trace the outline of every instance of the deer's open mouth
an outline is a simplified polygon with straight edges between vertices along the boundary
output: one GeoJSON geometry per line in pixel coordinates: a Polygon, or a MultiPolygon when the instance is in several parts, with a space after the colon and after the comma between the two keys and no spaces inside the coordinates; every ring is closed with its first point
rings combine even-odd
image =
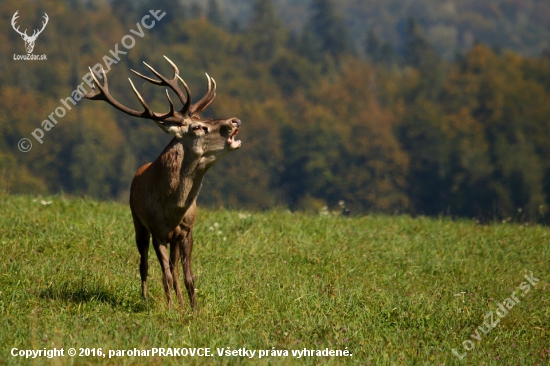
{"type": "Polygon", "coordinates": [[[230,136],[227,141],[228,142],[229,150],[234,150],[240,148],[241,145],[241,141],[239,140],[235,140],[235,138],[238,133],[239,129],[235,129],[235,130],[230,136]]]}

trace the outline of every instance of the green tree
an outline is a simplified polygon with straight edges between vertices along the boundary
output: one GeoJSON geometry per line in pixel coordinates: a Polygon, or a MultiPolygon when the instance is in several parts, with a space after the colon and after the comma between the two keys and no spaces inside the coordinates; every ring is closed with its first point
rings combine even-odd
{"type": "Polygon", "coordinates": [[[259,61],[267,61],[273,59],[277,54],[284,40],[284,33],[281,22],[277,16],[274,5],[273,0],[255,0],[253,7],[253,14],[248,29],[248,37],[250,41],[253,59],[259,61]]]}
{"type": "Polygon", "coordinates": [[[218,0],[209,0],[208,5],[207,19],[214,25],[221,28],[224,28],[225,24],[225,20],[222,13],[218,0]]]}
{"type": "Polygon", "coordinates": [[[191,19],[197,19],[203,16],[203,9],[199,3],[195,2],[193,2],[190,7],[189,11],[191,19]]]}
{"type": "Polygon", "coordinates": [[[407,179],[408,189],[407,193],[416,212],[424,214],[433,215],[445,213],[448,207],[449,199],[449,153],[448,149],[449,143],[443,132],[443,123],[444,115],[439,105],[422,98],[417,98],[407,109],[397,128],[397,135],[403,147],[410,159],[410,167],[407,179]]]}
{"type": "MultiPolygon", "coordinates": [[[[161,21],[157,22],[154,28],[154,31],[166,36],[168,27],[174,24],[183,21],[185,18],[185,9],[179,0],[145,0],[139,8],[139,14],[147,14],[151,9],[160,10],[166,13],[163,17],[161,21]]],[[[128,15],[124,16],[128,18],[128,15]]]]}
{"type": "MultiPolygon", "coordinates": [[[[132,23],[135,16],[136,8],[136,2],[131,0],[118,0],[110,2],[114,15],[123,22],[130,24],[132,23]]],[[[77,3],[81,3],[78,0],[77,3]]]]}
{"type": "Polygon", "coordinates": [[[382,42],[375,33],[373,29],[369,29],[366,36],[364,44],[365,53],[369,57],[370,61],[376,64],[383,64],[387,66],[393,65],[397,60],[397,55],[392,45],[388,42],[382,42]]]}
{"type": "Polygon", "coordinates": [[[419,97],[434,100],[438,98],[443,88],[444,80],[445,75],[441,58],[425,38],[418,23],[414,19],[410,18],[407,22],[405,33],[404,56],[405,64],[413,67],[419,70],[420,74],[420,81],[417,88],[414,92],[413,99],[419,97]]]}
{"type": "Polygon", "coordinates": [[[293,98],[293,110],[301,111],[297,119],[303,127],[292,125],[286,126],[283,130],[285,165],[281,176],[282,180],[281,184],[293,207],[307,208],[308,203],[320,201],[325,202],[332,206],[342,199],[355,212],[377,211],[388,212],[402,211],[408,207],[408,200],[405,193],[408,160],[393,132],[395,120],[393,113],[381,107],[376,100],[370,80],[374,77],[374,70],[354,59],[344,66],[341,75],[330,81],[326,80],[314,88],[312,100],[308,101],[300,94],[293,98]]]}
{"type": "Polygon", "coordinates": [[[299,90],[309,89],[312,85],[313,81],[319,77],[319,68],[314,65],[306,59],[291,53],[284,53],[271,64],[270,72],[282,91],[284,95],[292,95],[299,90]]]}
{"type": "Polygon", "coordinates": [[[312,52],[308,52],[311,59],[319,61],[322,54],[329,54],[333,59],[337,60],[346,55],[355,54],[355,49],[348,32],[348,30],[341,17],[338,15],[332,0],[313,0],[311,7],[313,15],[305,27],[304,34],[306,38],[303,41],[303,45],[308,46],[309,42],[307,38],[312,36],[317,42],[313,42],[313,46],[319,48],[312,52]]]}

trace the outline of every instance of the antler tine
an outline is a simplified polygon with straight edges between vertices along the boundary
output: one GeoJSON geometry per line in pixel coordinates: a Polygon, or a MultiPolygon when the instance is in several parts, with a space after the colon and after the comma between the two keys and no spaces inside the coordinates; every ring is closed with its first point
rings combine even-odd
{"type": "MultiPolygon", "coordinates": [[[[103,84],[100,83],[93,71],[89,68],[94,83],[92,92],[85,94],[78,92],[85,98],[95,100],[104,100],[118,109],[132,116],[151,119],[161,124],[168,123],[182,124],[183,120],[181,115],[177,115],[174,109],[174,105],[169,94],[168,89],[166,89],[166,95],[171,108],[168,113],[157,113],[153,112],[136,88],[131,79],[129,81],[133,90],[145,111],[137,111],[129,108],[123,105],[114,99],[109,92],[108,87],[108,83],[105,71],[102,68],[103,78],[103,84]],[[95,90],[96,85],[98,89],[97,93],[95,90]]],[[[160,80],[153,79],[143,75],[138,72],[130,70],[140,77],[156,85],[162,85],[167,86],[175,92],[180,100],[184,105],[180,113],[186,116],[189,112],[191,103],[191,93],[188,86],[179,75],[179,70],[172,61],[166,58],[174,70],[174,77],[171,81],[167,79],[150,66],[144,62],[144,63],[160,80]],[[184,94],[177,81],[182,81],[187,97],[184,94]]]]}
{"type": "MultiPolygon", "coordinates": [[[[173,88],[177,86],[177,80],[176,78],[179,74],[179,70],[175,64],[169,59],[165,56],[164,56],[173,68],[174,70],[174,76],[170,81],[152,67],[145,62],[143,62],[145,66],[151,70],[155,75],[161,79],[161,81],[155,80],[154,84],[161,85],[165,85],[169,86],[173,88]]],[[[148,78],[146,79],[152,82],[153,79],[148,78]]]]}
{"type": "Polygon", "coordinates": [[[143,75],[140,73],[132,69],[131,70],[131,71],[140,77],[156,85],[163,85],[165,84],[161,81],[153,79],[143,75]]]}
{"type": "Polygon", "coordinates": [[[208,80],[208,89],[206,93],[200,101],[193,105],[192,109],[192,113],[200,113],[206,109],[213,101],[216,95],[216,90],[217,86],[215,80],[212,78],[207,74],[206,73],[208,80]],[[212,88],[210,87],[210,83],[212,83],[212,88]]]}
{"type": "MultiPolygon", "coordinates": [[[[116,108],[128,114],[136,117],[149,118],[151,117],[150,110],[141,112],[134,110],[123,105],[114,99],[109,92],[108,87],[108,83],[106,74],[104,69],[102,67],[103,81],[103,85],[100,83],[91,68],[89,68],[90,73],[94,81],[94,85],[100,90],[96,93],[92,92],[85,94],[79,92],[84,98],[94,100],[103,100],[110,104],[116,108]]],[[[142,100],[141,96],[136,92],[137,95],[141,102],[142,100]]]]}
{"type": "Polygon", "coordinates": [[[205,73],[205,74],[207,78],[207,90],[204,96],[196,103],[191,107],[191,113],[199,113],[203,110],[208,98],[209,98],[212,90],[212,80],[208,73],[205,73]]]}
{"type": "Polygon", "coordinates": [[[166,90],[166,95],[170,105],[170,110],[169,114],[172,115],[174,114],[174,106],[172,101],[169,95],[168,90],[167,88],[166,90]]]}
{"type": "MultiPolygon", "coordinates": [[[[163,76],[159,73],[152,67],[145,62],[143,62],[144,65],[152,71],[155,75],[161,79],[162,80],[156,80],[143,75],[140,73],[132,69],[131,71],[135,73],[135,74],[152,83],[156,85],[163,85],[168,86],[170,81],[170,80],[168,80],[163,76]]],[[[176,75],[179,73],[179,71],[172,61],[165,57],[173,67],[176,75]]],[[[172,81],[177,79],[175,75],[173,79],[172,79],[172,81]]]]}
{"type": "Polygon", "coordinates": [[[211,77],[213,84],[213,88],[211,93],[211,97],[203,108],[203,110],[207,108],[213,102],[215,97],[216,97],[216,93],[217,85],[214,79],[212,78],[211,77]]]}
{"type": "Polygon", "coordinates": [[[138,98],[140,102],[144,108],[145,109],[144,113],[146,113],[151,117],[155,117],[154,113],[152,111],[135,87],[133,83],[129,77],[128,79],[134,92],[138,98]]]}
{"type": "Polygon", "coordinates": [[[82,94],[85,98],[90,99],[102,99],[108,101],[107,97],[110,96],[108,89],[108,84],[105,72],[104,71],[102,67],[104,84],[102,86],[101,84],[96,77],[96,76],[90,67],[88,67],[89,70],[91,75],[94,82],[92,86],[92,90],[95,91],[95,87],[97,86],[99,90],[99,92],[92,94],[93,93],[82,94]]]}
{"type": "Polygon", "coordinates": [[[160,78],[162,82],[167,83],[168,81],[167,79],[158,72],[152,67],[145,62],[143,60],[143,64],[153,72],[156,76],[160,78]]]}
{"type": "Polygon", "coordinates": [[[108,93],[108,85],[105,73],[103,78],[104,82],[104,85],[101,85],[93,72],[89,66],[89,70],[94,82],[92,86],[92,92],[85,94],[79,92],[84,98],[97,100],[98,99],[107,100],[106,96],[108,93]],[[95,93],[94,94],[96,85],[98,87],[99,91],[100,92],[95,93]]]}
{"type": "Polygon", "coordinates": [[[179,70],[175,64],[167,57],[164,54],[163,56],[170,64],[173,67],[174,71],[174,80],[177,74],[178,76],[179,74],[179,70]]]}
{"type": "MultiPolygon", "coordinates": [[[[184,95],[178,84],[179,70],[175,64],[171,60],[164,56],[173,68],[174,70],[174,77],[170,80],[165,77],[145,62],[143,62],[145,66],[151,70],[160,80],[155,80],[133,70],[130,70],[142,78],[156,85],[168,86],[174,91],[180,100],[182,104],[187,104],[188,99],[184,95]]],[[[183,114],[185,110],[189,110],[184,107],[181,111],[183,114]]],[[[186,91],[189,97],[188,87],[186,91]]]]}
{"type": "Polygon", "coordinates": [[[205,74],[207,78],[207,93],[208,95],[211,91],[212,87],[212,78],[207,74],[209,73],[205,73],[205,74]]]}
{"type": "Polygon", "coordinates": [[[191,93],[189,88],[183,79],[177,74],[175,76],[181,81],[184,87],[187,94],[187,99],[181,111],[180,112],[185,115],[186,115],[189,113],[191,102],[191,93]]]}
{"type": "MultiPolygon", "coordinates": [[[[104,70],[102,66],[101,69],[103,77],[103,84],[104,88],[108,91],[108,82],[105,70],[104,70]]],[[[95,78],[94,79],[95,81],[95,78]]]]}

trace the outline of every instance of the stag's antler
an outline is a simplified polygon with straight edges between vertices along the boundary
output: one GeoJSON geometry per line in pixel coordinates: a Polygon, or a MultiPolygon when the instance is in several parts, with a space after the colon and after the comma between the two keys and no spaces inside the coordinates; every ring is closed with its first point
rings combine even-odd
{"type": "Polygon", "coordinates": [[[207,81],[207,91],[203,98],[196,103],[191,106],[190,113],[193,114],[199,114],[204,110],[211,104],[214,99],[216,95],[216,84],[215,80],[206,73],[207,81]],[[213,89],[212,87],[213,84],[213,89]]]}
{"type": "Polygon", "coordinates": [[[153,112],[139,93],[130,79],[129,80],[133,90],[144,108],[143,112],[136,111],[123,105],[114,99],[109,92],[107,78],[104,70],[102,68],[103,80],[103,85],[100,84],[92,70],[90,72],[94,81],[94,86],[98,86],[99,92],[95,93],[95,89],[92,93],[82,94],[84,98],[95,100],[104,100],[125,113],[137,117],[151,119],[163,123],[167,122],[170,123],[182,124],[184,116],[191,114],[198,114],[211,104],[216,95],[216,84],[214,80],[206,74],[208,81],[208,90],[204,97],[195,104],[191,106],[191,94],[187,85],[179,75],[179,69],[171,60],[164,56],[174,70],[174,75],[172,79],[168,79],[162,75],[144,61],[145,66],[151,70],[160,80],[153,79],[143,75],[134,70],[130,70],[140,77],[156,85],[167,86],[174,91],[184,106],[180,111],[175,111],[173,103],[166,88],[167,99],[170,105],[170,111],[164,114],[153,112]],[[178,80],[182,82],[187,96],[185,96],[178,83],[178,80]]]}
{"type": "MultiPolygon", "coordinates": [[[[185,111],[189,111],[189,115],[198,114],[207,108],[213,101],[216,95],[216,81],[206,73],[207,81],[207,92],[198,102],[190,106],[190,96],[189,99],[180,112],[185,114],[185,111]]],[[[171,81],[166,79],[149,65],[147,63],[143,62],[155,75],[162,80],[156,80],[145,76],[134,70],[130,70],[142,78],[156,85],[168,86],[171,87],[183,103],[183,94],[174,88],[177,84],[176,76],[182,82],[187,91],[187,85],[179,76],[179,70],[175,64],[171,60],[164,56],[174,69],[175,73],[174,77],[171,81]]],[[[173,105],[169,99],[171,106],[173,105]]]]}

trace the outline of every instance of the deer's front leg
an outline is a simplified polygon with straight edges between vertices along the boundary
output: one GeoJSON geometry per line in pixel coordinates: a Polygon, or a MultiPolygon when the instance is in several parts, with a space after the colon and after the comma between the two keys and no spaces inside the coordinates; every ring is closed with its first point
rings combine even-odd
{"type": "Polygon", "coordinates": [[[184,275],[184,282],[187,290],[191,305],[192,309],[196,311],[197,309],[194,286],[194,277],[192,273],[191,264],[191,255],[193,243],[193,239],[191,230],[190,229],[183,242],[183,254],[181,257],[184,275]]]}
{"type": "Polygon", "coordinates": [[[176,238],[171,241],[170,246],[170,267],[172,275],[173,281],[173,286],[177,296],[178,301],[183,308],[184,306],[184,302],[179,281],[178,266],[183,254],[182,255],[182,250],[181,241],[183,241],[182,235],[177,235],[176,238]]]}
{"type": "Polygon", "coordinates": [[[170,263],[166,243],[161,241],[157,237],[153,236],[153,245],[159,261],[163,275],[163,285],[169,308],[171,307],[171,290],[173,283],[173,279],[170,268],[170,263]]]}
{"type": "Polygon", "coordinates": [[[142,295],[143,299],[147,299],[147,287],[146,283],[148,272],[148,256],[150,237],[150,233],[147,228],[143,225],[137,216],[136,216],[132,210],[133,221],[134,219],[135,234],[135,238],[138,250],[140,254],[140,269],[141,283],[142,295]]]}

